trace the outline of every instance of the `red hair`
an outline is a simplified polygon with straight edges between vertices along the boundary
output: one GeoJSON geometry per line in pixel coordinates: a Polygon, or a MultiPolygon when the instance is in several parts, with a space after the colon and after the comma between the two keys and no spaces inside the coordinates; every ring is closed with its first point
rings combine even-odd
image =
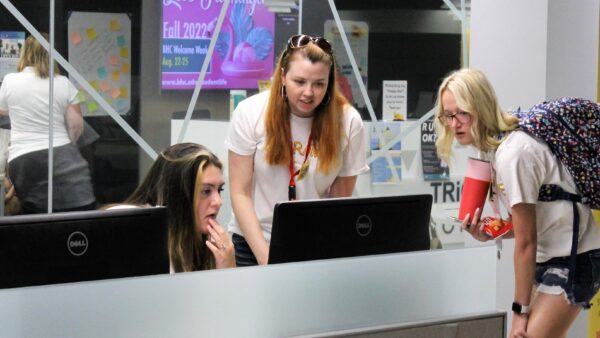
{"type": "Polygon", "coordinates": [[[292,156],[290,150],[292,146],[290,122],[290,106],[282,95],[282,83],[281,78],[289,69],[290,63],[294,57],[308,59],[313,63],[322,62],[330,65],[327,92],[323,101],[316,109],[312,126],[313,145],[319,159],[317,170],[326,174],[336,166],[341,158],[341,143],[343,135],[343,118],[344,110],[349,103],[340,92],[336,83],[335,60],[333,55],[327,53],[312,42],[301,48],[287,49],[282,52],[274,72],[269,99],[265,114],[266,143],[265,147],[266,161],[269,165],[289,165],[292,156]]]}

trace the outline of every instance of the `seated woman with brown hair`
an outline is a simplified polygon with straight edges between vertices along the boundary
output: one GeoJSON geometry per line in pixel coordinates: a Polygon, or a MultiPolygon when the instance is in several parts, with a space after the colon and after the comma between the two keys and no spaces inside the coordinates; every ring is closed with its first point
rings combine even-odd
{"type": "Polygon", "coordinates": [[[224,184],[222,165],[219,159],[204,146],[193,143],[183,143],[170,146],[159,155],[142,182],[124,203],[136,205],[164,206],[168,208],[168,242],[171,272],[182,272],[235,267],[234,251],[232,241],[216,219],[222,203],[221,194],[224,184]]]}

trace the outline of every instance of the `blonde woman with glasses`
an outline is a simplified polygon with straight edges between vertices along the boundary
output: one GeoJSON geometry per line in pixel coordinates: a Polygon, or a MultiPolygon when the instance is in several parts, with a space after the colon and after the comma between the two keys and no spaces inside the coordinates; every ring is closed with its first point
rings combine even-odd
{"type": "Polygon", "coordinates": [[[325,38],[306,35],[295,35],[290,38],[275,67],[271,89],[253,96],[241,102],[233,113],[230,130],[225,143],[229,151],[229,175],[234,216],[229,225],[236,251],[237,266],[267,264],[273,211],[275,203],[289,200],[352,196],[357,176],[367,171],[363,122],[359,114],[340,93],[336,81],[336,64],[331,46],[325,38]]]}
{"type": "MultiPolygon", "coordinates": [[[[517,117],[501,110],[494,90],[487,78],[480,70],[463,69],[454,72],[445,78],[438,91],[436,121],[438,155],[445,159],[451,158],[454,139],[460,145],[470,145],[479,150],[482,158],[491,161],[493,169],[493,192],[508,211],[513,225],[513,233],[507,234],[515,239],[514,259],[515,281],[515,291],[512,309],[514,314],[509,338],[565,337],[569,328],[582,308],[589,308],[591,299],[600,287],[600,229],[595,223],[589,206],[577,202],[579,218],[579,244],[577,248],[575,276],[569,281],[569,259],[575,219],[572,202],[563,200],[547,202],[538,201],[540,186],[548,184],[557,185],[573,195],[578,192],[571,175],[553,154],[546,143],[517,128],[519,122],[517,117]]],[[[473,215],[466,215],[462,225],[473,237],[481,241],[488,240],[479,221],[482,210],[476,210],[473,215]]]]}

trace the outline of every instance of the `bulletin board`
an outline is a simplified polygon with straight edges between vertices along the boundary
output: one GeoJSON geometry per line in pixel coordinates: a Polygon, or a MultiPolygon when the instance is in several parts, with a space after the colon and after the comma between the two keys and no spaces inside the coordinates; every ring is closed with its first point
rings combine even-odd
{"type": "MultiPolygon", "coordinates": [[[[68,21],[68,55],[70,64],[88,81],[98,95],[108,102],[113,109],[120,114],[127,114],[131,108],[131,21],[129,16],[123,13],[78,12],[71,12],[68,21]]],[[[78,97],[81,104],[83,114],[88,116],[107,115],[106,111],[100,106],[95,98],[75,82],[79,89],[78,97]]]]}

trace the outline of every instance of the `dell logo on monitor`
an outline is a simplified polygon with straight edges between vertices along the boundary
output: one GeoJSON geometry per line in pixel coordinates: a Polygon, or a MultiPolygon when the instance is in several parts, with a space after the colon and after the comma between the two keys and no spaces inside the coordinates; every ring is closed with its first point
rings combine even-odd
{"type": "Polygon", "coordinates": [[[75,256],[81,256],[87,251],[88,247],[88,242],[87,238],[83,232],[75,231],[69,235],[67,242],[67,246],[70,253],[75,256]]]}
{"type": "Polygon", "coordinates": [[[370,218],[366,215],[363,215],[359,216],[356,222],[356,228],[357,232],[359,235],[364,237],[369,235],[372,229],[372,223],[370,218]]]}

